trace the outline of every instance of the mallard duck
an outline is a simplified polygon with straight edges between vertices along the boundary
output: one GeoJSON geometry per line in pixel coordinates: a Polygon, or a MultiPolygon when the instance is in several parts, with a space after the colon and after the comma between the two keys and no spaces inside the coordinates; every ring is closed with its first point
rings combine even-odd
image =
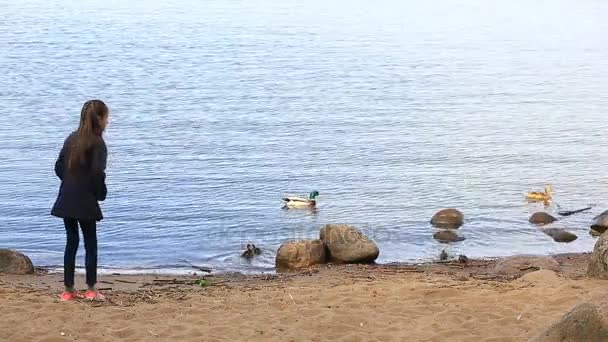
{"type": "Polygon", "coordinates": [[[257,247],[253,244],[247,244],[246,250],[242,253],[242,257],[247,259],[251,259],[256,256],[261,254],[262,253],[261,249],[257,247]]]}
{"type": "Polygon", "coordinates": [[[545,188],[544,192],[529,192],[526,196],[526,197],[529,201],[540,202],[550,202],[552,199],[553,189],[551,185],[546,185],[545,188]]]}
{"type": "Polygon", "coordinates": [[[283,208],[311,208],[316,206],[316,197],[320,195],[318,191],[314,191],[310,193],[308,198],[302,197],[286,197],[282,199],[284,203],[283,208]]]}

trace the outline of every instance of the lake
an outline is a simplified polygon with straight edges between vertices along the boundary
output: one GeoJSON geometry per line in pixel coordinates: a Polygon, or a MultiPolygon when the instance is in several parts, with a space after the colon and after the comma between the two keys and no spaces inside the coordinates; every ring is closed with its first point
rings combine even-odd
{"type": "Polygon", "coordinates": [[[31,256],[36,265],[62,266],[65,232],[61,221],[49,215],[59,185],[52,168],[65,137],[77,126],[83,101],[101,97],[111,108],[111,123],[106,135],[110,155],[107,169],[109,194],[103,208],[106,219],[99,224],[100,263],[107,269],[177,272],[188,270],[184,260],[224,271],[259,272],[272,270],[277,246],[290,239],[318,237],[320,227],[327,223],[348,223],[360,228],[379,244],[381,263],[432,260],[445,246],[433,241],[429,220],[435,211],[452,206],[466,213],[466,223],[459,231],[467,239],[449,247],[450,253],[464,253],[470,257],[492,257],[526,253],[552,253],[590,251],[595,241],[588,233],[592,217],[608,208],[607,109],[608,103],[608,3],[599,0],[513,1],[447,0],[439,2],[386,0],[236,1],[0,0],[0,71],[0,247],[18,249],[31,256]],[[548,182],[555,188],[555,203],[548,212],[597,205],[592,211],[562,219],[553,226],[566,228],[580,237],[574,243],[558,244],[526,221],[531,213],[545,208],[525,202],[524,193],[542,189],[548,182]],[[321,193],[317,212],[280,210],[283,194],[306,194],[315,189],[321,193]],[[251,263],[241,260],[240,251],[251,241],[265,252],[251,263]]]}

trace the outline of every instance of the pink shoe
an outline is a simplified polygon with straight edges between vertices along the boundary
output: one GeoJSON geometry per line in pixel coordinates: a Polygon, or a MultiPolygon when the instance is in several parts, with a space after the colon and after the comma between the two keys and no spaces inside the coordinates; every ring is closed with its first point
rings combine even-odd
{"type": "Polygon", "coordinates": [[[105,301],[106,299],[106,297],[100,292],[96,290],[88,290],[85,295],[85,297],[87,300],[98,301],[105,301]]]}
{"type": "Polygon", "coordinates": [[[64,302],[69,301],[71,301],[77,299],[82,299],[83,297],[81,294],[76,291],[69,292],[67,291],[63,291],[60,296],[60,300],[64,302]]]}

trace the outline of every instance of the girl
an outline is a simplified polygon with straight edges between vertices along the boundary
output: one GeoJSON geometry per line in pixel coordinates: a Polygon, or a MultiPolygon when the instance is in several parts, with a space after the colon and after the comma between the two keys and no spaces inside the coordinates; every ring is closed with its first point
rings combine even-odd
{"type": "Polygon", "coordinates": [[[55,165],[55,172],[61,181],[58,196],[50,214],[57,217],[63,218],[67,236],[67,240],[64,257],[64,280],[65,290],[61,295],[61,300],[66,301],[82,297],[74,289],[75,260],[79,243],[78,225],[82,230],[86,252],[86,280],[88,287],[85,298],[93,300],[104,300],[103,295],[97,291],[95,287],[97,280],[97,247],[96,222],[101,221],[103,217],[98,202],[105,200],[107,192],[105,181],[105,173],[107,154],[107,149],[103,137],[103,133],[108,123],[109,111],[106,105],[101,100],[89,100],[82,106],[80,124],[78,130],[69,135],[65,141],[55,165]]]}

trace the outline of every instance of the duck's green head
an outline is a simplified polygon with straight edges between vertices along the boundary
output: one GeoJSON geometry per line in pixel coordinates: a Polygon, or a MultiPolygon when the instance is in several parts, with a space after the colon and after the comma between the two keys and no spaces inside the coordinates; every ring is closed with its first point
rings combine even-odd
{"type": "Polygon", "coordinates": [[[319,197],[319,193],[318,191],[314,191],[309,194],[309,199],[314,200],[318,195],[319,197]]]}

